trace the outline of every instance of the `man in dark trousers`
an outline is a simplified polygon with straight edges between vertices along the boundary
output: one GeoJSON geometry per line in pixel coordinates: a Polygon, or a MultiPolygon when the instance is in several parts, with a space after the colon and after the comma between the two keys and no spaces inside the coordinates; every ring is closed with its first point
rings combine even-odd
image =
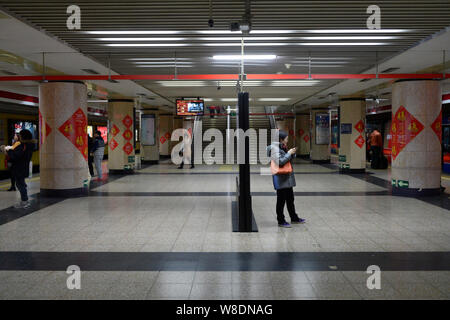
{"type": "Polygon", "coordinates": [[[94,162],[93,150],[94,142],[91,136],[89,134],[88,137],[88,163],[89,171],[92,178],[94,175],[93,160],[94,162]]]}
{"type": "Polygon", "coordinates": [[[32,135],[30,131],[25,129],[25,130],[20,131],[19,136],[20,145],[13,149],[7,150],[7,151],[3,148],[4,152],[6,152],[12,164],[11,171],[15,178],[15,182],[21,196],[21,202],[15,205],[15,208],[21,208],[26,209],[30,207],[30,204],[28,200],[27,185],[24,179],[29,176],[29,167],[33,151],[34,151],[34,143],[36,143],[32,141],[32,135]]]}
{"type": "Polygon", "coordinates": [[[371,163],[371,168],[376,169],[380,167],[382,151],[383,144],[383,140],[381,134],[377,129],[375,127],[370,136],[370,147],[372,152],[371,163]]]}

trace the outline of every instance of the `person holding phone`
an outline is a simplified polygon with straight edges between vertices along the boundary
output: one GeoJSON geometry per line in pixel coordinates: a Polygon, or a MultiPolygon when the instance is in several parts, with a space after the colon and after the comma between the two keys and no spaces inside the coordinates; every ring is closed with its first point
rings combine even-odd
{"type": "Polygon", "coordinates": [[[293,187],[296,186],[295,176],[292,168],[293,160],[296,155],[296,148],[287,149],[287,145],[289,138],[288,134],[286,132],[279,130],[279,142],[274,142],[269,146],[267,148],[267,154],[271,159],[272,165],[281,168],[287,166],[291,168],[288,170],[281,170],[277,173],[272,171],[274,189],[276,190],[277,194],[276,213],[279,227],[289,228],[292,226],[285,219],[284,213],[283,213],[285,204],[286,204],[291,221],[292,224],[298,224],[305,223],[305,219],[299,218],[295,210],[293,187]]]}

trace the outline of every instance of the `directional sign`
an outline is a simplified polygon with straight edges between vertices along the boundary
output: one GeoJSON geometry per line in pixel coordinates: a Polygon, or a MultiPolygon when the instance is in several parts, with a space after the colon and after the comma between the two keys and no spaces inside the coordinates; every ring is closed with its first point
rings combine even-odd
{"type": "Polygon", "coordinates": [[[398,181],[398,187],[403,188],[408,188],[409,186],[409,181],[399,180],[398,181]]]}

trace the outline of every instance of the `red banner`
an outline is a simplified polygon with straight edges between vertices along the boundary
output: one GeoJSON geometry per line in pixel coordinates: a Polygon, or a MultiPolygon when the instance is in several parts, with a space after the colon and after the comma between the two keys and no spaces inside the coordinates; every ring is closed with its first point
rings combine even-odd
{"type": "Polygon", "coordinates": [[[126,128],[130,128],[132,126],[133,122],[132,118],[128,115],[122,120],[124,121],[122,121],[126,128]]]}
{"type": "Polygon", "coordinates": [[[45,141],[45,140],[51,132],[52,131],[50,126],[47,124],[43,118],[41,113],[39,109],[39,125],[40,143],[41,147],[42,145],[45,141]],[[44,124],[46,125],[43,125],[44,124]]]}
{"type": "Polygon", "coordinates": [[[391,129],[392,135],[392,156],[394,160],[395,160],[399,153],[421,132],[424,128],[423,124],[421,123],[402,106],[400,106],[392,120],[392,125],[391,129]]]}
{"type": "Polygon", "coordinates": [[[128,129],[125,131],[124,131],[123,135],[121,136],[123,136],[125,140],[131,140],[133,136],[132,131],[128,129]]]}
{"type": "Polygon", "coordinates": [[[362,148],[364,146],[365,140],[362,136],[363,135],[359,135],[357,139],[353,142],[360,148],[362,148]]]}
{"type": "Polygon", "coordinates": [[[120,129],[114,124],[111,129],[111,133],[112,137],[115,137],[120,131],[120,129]]]}
{"type": "Polygon", "coordinates": [[[364,131],[365,127],[364,123],[361,119],[355,126],[354,128],[360,133],[362,133],[364,131]]]}
{"type": "Polygon", "coordinates": [[[442,142],[442,109],[440,113],[438,116],[432,124],[431,127],[433,131],[434,131],[438,138],[441,144],[442,142]]]}
{"type": "Polygon", "coordinates": [[[128,142],[124,145],[123,150],[127,155],[130,155],[133,151],[133,146],[128,142]]]}
{"type": "Polygon", "coordinates": [[[88,159],[88,150],[87,127],[87,118],[84,112],[79,108],[63,125],[59,127],[59,130],[65,137],[71,141],[73,145],[77,148],[86,160],[88,159]]]}
{"type": "Polygon", "coordinates": [[[114,139],[112,139],[109,144],[111,149],[112,150],[116,149],[118,145],[118,142],[114,139]]]}

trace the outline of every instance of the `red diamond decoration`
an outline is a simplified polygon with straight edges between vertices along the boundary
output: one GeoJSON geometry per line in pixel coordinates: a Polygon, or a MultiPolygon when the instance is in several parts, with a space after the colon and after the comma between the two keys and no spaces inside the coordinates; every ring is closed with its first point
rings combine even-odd
{"type": "Polygon", "coordinates": [[[119,144],[118,143],[115,139],[112,139],[109,144],[109,145],[111,149],[112,150],[116,149],[119,144]]]}
{"type": "Polygon", "coordinates": [[[362,133],[364,130],[365,126],[363,121],[361,119],[355,126],[354,128],[360,133],[362,133]]]}
{"type": "Polygon", "coordinates": [[[167,141],[166,140],[164,136],[163,135],[160,139],[160,143],[163,144],[167,141]]]}
{"type": "Polygon", "coordinates": [[[391,151],[394,161],[398,155],[424,128],[423,124],[418,121],[413,115],[408,112],[404,106],[400,106],[393,118],[391,127],[392,137],[392,147],[391,151]]]}
{"type": "Polygon", "coordinates": [[[133,146],[128,142],[124,145],[123,150],[127,155],[130,155],[133,151],[133,146]]]}
{"type": "Polygon", "coordinates": [[[126,140],[131,140],[133,136],[132,132],[130,131],[132,130],[127,129],[122,135],[125,139],[126,140]]]}
{"type": "Polygon", "coordinates": [[[294,135],[294,131],[292,130],[293,129],[289,130],[289,135],[292,136],[294,135]]]}
{"type": "Polygon", "coordinates": [[[356,145],[358,145],[359,148],[362,148],[364,146],[365,140],[362,136],[363,135],[359,135],[357,139],[354,141],[356,145]]]}
{"type": "Polygon", "coordinates": [[[307,135],[302,139],[307,143],[308,143],[310,139],[309,135],[307,135]]]}
{"type": "Polygon", "coordinates": [[[303,129],[299,129],[299,131],[298,132],[300,137],[302,137],[304,133],[304,130],[303,129]]]}
{"type": "Polygon", "coordinates": [[[111,129],[111,133],[112,137],[115,137],[120,131],[118,127],[114,124],[111,129]]]}
{"type": "Polygon", "coordinates": [[[168,140],[169,140],[171,136],[169,132],[168,132],[163,136],[168,140]]]}
{"type": "Polygon", "coordinates": [[[42,145],[43,144],[45,140],[51,132],[52,131],[51,127],[47,124],[43,118],[41,113],[39,109],[39,123],[40,141],[40,145],[42,145]],[[43,126],[44,122],[45,124],[44,129],[43,126]]]}
{"type": "Polygon", "coordinates": [[[442,109],[440,113],[438,116],[435,120],[431,125],[432,130],[434,131],[438,138],[441,143],[442,143],[442,109]]]}
{"type": "Polygon", "coordinates": [[[128,115],[123,119],[122,123],[125,125],[126,128],[130,128],[133,123],[133,122],[132,118],[128,115]]]}
{"type": "Polygon", "coordinates": [[[77,148],[87,161],[88,155],[88,150],[87,127],[87,118],[84,112],[79,108],[64,124],[59,127],[59,131],[69,140],[71,141],[73,145],[77,148]]]}

